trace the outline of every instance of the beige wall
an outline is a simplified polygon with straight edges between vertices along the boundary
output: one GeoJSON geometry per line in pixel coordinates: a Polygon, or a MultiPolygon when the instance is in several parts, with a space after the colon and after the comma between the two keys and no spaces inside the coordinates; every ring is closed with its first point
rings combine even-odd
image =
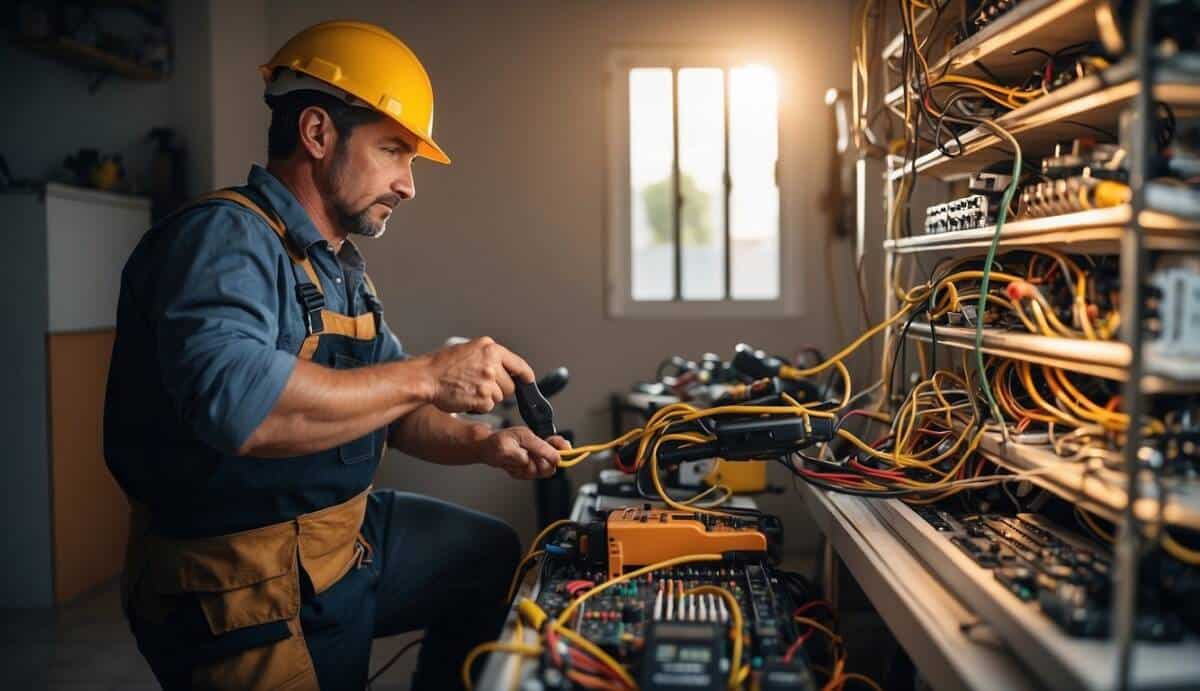
{"type": "MultiPolygon", "coordinates": [[[[417,171],[417,197],[400,208],[383,239],[364,242],[373,276],[382,293],[390,322],[411,352],[434,349],[449,335],[491,335],[526,357],[540,371],[565,363],[572,371],[572,384],[554,403],[563,427],[573,428],[581,440],[596,441],[608,435],[607,395],[651,374],[664,354],[730,353],[738,340],[786,353],[805,342],[831,350],[840,342],[834,328],[832,300],[841,299],[843,314],[853,314],[847,246],[829,246],[819,198],[825,186],[830,137],[822,98],[826,88],[849,83],[848,4],[793,0],[785,2],[583,2],[389,2],[361,0],[298,3],[268,0],[265,57],[295,31],[321,20],[346,16],[381,23],[409,43],[430,71],[437,97],[436,136],[455,161],[449,168],[421,161],[417,171]],[[781,70],[784,105],[792,125],[781,132],[782,154],[800,175],[783,192],[798,213],[784,232],[795,234],[805,249],[804,318],[784,320],[611,320],[604,315],[606,224],[605,60],[610,48],[667,44],[765,47],[781,70]],[[834,275],[826,268],[828,256],[837,263],[834,275]]],[[[486,468],[446,469],[391,455],[378,482],[462,502],[504,516],[530,537],[533,526],[532,488],[486,468]]],[[[766,504],[786,514],[792,547],[811,547],[813,534],[793,494],[766,498],[766,504]]],[[[243,117],[227,106],[222,115],[231,123],[262,116],[261,99],[245,98],[243,117]]],[[[248,152],[218,138],[217,158],[248,152]]],[[[575,481],[586,481],[598,468],[585,465],[570,472],[575,481]]]]}

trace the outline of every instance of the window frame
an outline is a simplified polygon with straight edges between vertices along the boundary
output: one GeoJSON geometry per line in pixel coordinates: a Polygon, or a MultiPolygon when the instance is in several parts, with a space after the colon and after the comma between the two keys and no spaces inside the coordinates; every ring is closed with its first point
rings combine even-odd
{"type": "Polygon", "coordinates": [[[791,231],[794,219],[804,218],[797,207],[803,195],[784,192],[796,189],[790,164],[796,157],[786,155],[790,120],[786,102],[785,74],[779,63],[762,57],[720,48],[681,47],[677,48],[618,48],[610,52],[607,66],[608,108],[608,259],[606,301],[608,316],[615,318],[792,318],[804,313],[802,257],[799,251],[799,234],[791,231]],[[776,169],[776,183],[779,190],[779,298],[773,299],[667,300],[634,300],[632,293],[632,258],[629,129],[629,70],[636,68],[719,68],[726,70],[750,63],[766,63],[776,69],[779,79],[778,133],[779,153],[776,169]]]}

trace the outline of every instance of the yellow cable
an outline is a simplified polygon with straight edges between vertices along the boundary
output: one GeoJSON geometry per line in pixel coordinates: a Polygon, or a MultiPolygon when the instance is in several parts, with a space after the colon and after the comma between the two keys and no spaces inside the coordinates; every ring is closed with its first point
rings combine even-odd
{"type": "Polygon", "coordinates": [[[962,75],[949,74],[941,77],[933,82],[932,86],[943,84],[961,84],[968,85],[1014,98],[1026,101],[1032,100],[1040,94],[1036,91],[1024,90],[1006,87],[982,80],[962,75]]]}
{"type": "Polygon", "coordinates": [[[637,684],[626,668],[607,653],[593,643],[574,631],[556,622],[548,622],[548,626],[557,634],[561,635],[597,659],[619,676],[624,683],[631,689],[637,689],[637,684]]]}
{"type": "Polygon", "coordinates": [[[542,556],[545,550],[537,550],[529,553],[524,556],[518,565],[513,575],[505,601],[505,603],[511,603],[519,586],[523,570],[528,563],[532,560],[542,556]]]}
{"type": "Polygon", "coordinates": [[[471,650],[466,657],[460,669],[461,679],[465,688],[470,691],[474,688],[470,676],[470,670],[474,662],[480,655],[491,652],[503,652],[525,656],[539,656],[543,649],[541,645],[531,645],[504,643],[496,641],[481,643],[471,650]]]}
{"type": "Polygon", "coordinates": [[[905,310],[901,310],[894,315],[870,328],[836,354],[819,364],[809,368],[797,368],[785,365],[780,370],[780,376],[785,378],[796,379],[810,376],[821,372],[833,366],[835,362],[839,362],[853,352],[867,340],[884,329],[900,321],[910,314],[905,310]]]}
{"type": "Polygon", "coordinates": [[[743,670],[741,662],[743,649],[743,614],[735,596],[724,588],[708,585],[691,588],[685,594],[691,595],[710,594],[718,596],[724,599],[731,613],[731,626],[730,635],[733,640],[730,662],[730,669],[729,688],[734,691],[740,687],[739,677],[743,670]]]}
{"type": "MultiPolygon", "coordinates": [[[[1172,557],[1184,563],[1191,565],[1200,565],[1200,551],[1195,550],[1185,547],[1179,543],[1164,530],[1160,535],[1160,542],[1164,550],[1172,557]]],[[[1115,536],[1111,533],[1100,528],[1089,513],[1076,507],[1075,513],[1087,524],[1090,529],[1106,541],[1111,543],[1115,541],[1115,536]]]]}
{"type": "Polygon", "coordinates": [[[556,625],[565,626],[571,617],[580,606],[589,599],[616,585],[653,571],[672,567],[676,565],[709,561],[720,561],[724,558],[719,554],[695,554],[669,559],[634,570],[620,576],[615,577],[595,586],[581,595],[566,607],[555,620],[556,625]]]}
{"type": "Polygon", "coordinates": [[[667,441],[687,440],[687,435],[666,434],[656,442],[650,455],[650,474],[655,489],[664,503],[670,508],[680,511],[690,512],[716,516],[725,516],[730,514],[724,512],[687,505],[671,498],[661,483],[658,471],[658,455],[659,447],[667,441]]]}
{"type": "MultiPolygon", "coordinates": [[[[519,683],[524,663],[524,657],[521,656],[517,658],[509,678],[509,691],[516,691],[519,683]]],[[[517,644],[524,644],[524,626],[519,615],[515,619],[514,635],[510,643],[517,644]]]]}
{"type": "Polygon", "coordinates": [[[1081,426],[1087,423],[1068,414],[1046,401],[1036,387],[1032,380],[1030,363],[1021,361],[1015,364],[1020,380],[1036,404],[1059,420],[1071,426],[1081,426]]]}

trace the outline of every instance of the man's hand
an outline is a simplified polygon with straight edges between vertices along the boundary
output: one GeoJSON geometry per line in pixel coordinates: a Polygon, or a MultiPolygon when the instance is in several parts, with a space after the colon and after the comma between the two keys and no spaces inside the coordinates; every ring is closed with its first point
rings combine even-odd
{"type": "Polygon", "coordinates": [[[560,459],[559,451],[571,448],[570,444],[561,436],[552,436],[544,440],[538,437],[528,427],[512,427],[496,431],[481,442],[480,461],[487,464],[504,470],[512,477],[518,479],[529,479],[550,477],[555,473],[560,459]]]}
{"type": "Polygon", "coordinates": [[[431,402],[434,406],[448,413],[470,412],[486,413],[514,392],[514,378],[527,382],[535,381],[534,372],[527,362],[487,336],[463,344],[446,347],[425,356],[433,382],[433,396],[431,402]]]}

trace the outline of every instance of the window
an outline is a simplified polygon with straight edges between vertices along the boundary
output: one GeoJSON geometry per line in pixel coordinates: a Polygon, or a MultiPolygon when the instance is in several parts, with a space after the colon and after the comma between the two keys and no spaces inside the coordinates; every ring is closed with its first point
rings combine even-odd
{"type": "Polygon", "coordinates": [[[784,267],[779,178],[779,88],[777,72],[768,65],[740,62],[730,55],[695,53],[620,54],[614,57],[611,84],[611,190],[612,194],[609,311],[615,316],[780,316],[795,312],[784,267]]]}

